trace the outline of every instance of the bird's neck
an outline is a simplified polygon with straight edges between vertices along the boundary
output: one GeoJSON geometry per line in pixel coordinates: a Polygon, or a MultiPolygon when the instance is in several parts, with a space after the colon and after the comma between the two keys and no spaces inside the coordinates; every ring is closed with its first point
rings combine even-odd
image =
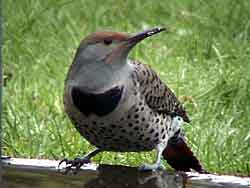
{"type": "Polygon", "coordinates": [[[125,63],[115,62],[112,64],[105,64],[102,62],[90,62],[92,63],[83,64],[85,65],[76,67],[72,66],[71,76],[69,76],[71,80],[68,80],[68,84],[72,86],[76,86],[79,87],[87,92],[94,93],[102,93],[114,87],[124,85],[129,77],[132,71],[132,68],[130,64],[126,62],[125,63]]]}

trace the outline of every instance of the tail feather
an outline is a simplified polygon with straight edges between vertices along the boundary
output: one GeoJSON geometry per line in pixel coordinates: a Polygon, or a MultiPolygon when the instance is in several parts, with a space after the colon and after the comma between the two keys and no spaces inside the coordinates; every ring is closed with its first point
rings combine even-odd
{"type": "Polygon", "coordinates": [[[179,171],[183,171],[187,172],[192,170],[190,169],[192,169],[200,173],[207,173],[203,168],[199,161],[194,155],[194,154],[189,147],[185,141],[183,137],[178,135],[173,137],[168,141],[168,145],[167,146],[163,152],[163,157],[175,170],[179,171]]]}

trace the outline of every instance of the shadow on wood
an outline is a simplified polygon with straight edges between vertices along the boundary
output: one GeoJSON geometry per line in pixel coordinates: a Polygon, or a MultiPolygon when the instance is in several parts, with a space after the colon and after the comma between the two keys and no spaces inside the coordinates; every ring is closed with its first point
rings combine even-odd
{"type": "Polygon", "coordinates": [[[33,187],[40,188],[67,188],[71,187],[80,188],[155,188],[182,188],[186,187],[193,188],[200,188],[202,187],[207,188],[218,187],[237,188],[250,187],[250,178],[245,178],[230,176],[219,176],[210,174],[206,175],[202,175],[195,173],[176,173],[164,171],[150,172],[140,172],[134,167],[103,165],[97,166],[92,164],[84,167],[76,174],[72,174],[64,175],[57,170],[58,161],[27,159],[19,159],[11,158],[3,161],[2,182],[1,188],[29,188],[33,187]]]}

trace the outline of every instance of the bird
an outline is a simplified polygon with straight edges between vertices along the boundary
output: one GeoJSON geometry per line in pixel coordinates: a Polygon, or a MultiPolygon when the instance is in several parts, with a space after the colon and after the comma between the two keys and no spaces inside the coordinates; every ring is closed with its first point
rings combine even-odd
{"type": "Polygon", "coordinates": [[[205,172],[198,159],[194,155],[183,136],[181,127],[183,122],[190,123],[190,120],[183,106],[174,93],[161,79],[155,71],[148,65],[136,60],[132,60],[128,57],[129,53],[138,43],[147,38],[167,30],[163,27],[156,27],[134,34],[130,34],[121,32],[105,31],[98,31],[91,34],[84,38],[76,51],[75,56],[66,76],[65,83],[63,100],[66,113],[77,130],[88,142],[97,148],[82,158],[76,158],[72,160],[64,159],[58,164],[65,162],[69,170],[74,166],[77,170],[83,165],[90,162],[90,159],[102,151],[119,152],[136,152],[156,150],[157,154],[156,161],[152,164],[141,164],[138,169],[142,171],[164,169],[164,167],[161,162],[162,157],[177,170],[189,171],[192,169],[200,173],[205,172]]]}

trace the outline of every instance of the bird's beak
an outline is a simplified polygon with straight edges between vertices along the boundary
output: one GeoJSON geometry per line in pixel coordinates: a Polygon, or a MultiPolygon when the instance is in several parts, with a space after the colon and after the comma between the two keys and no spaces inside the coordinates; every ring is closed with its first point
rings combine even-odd
{"type": "Polygon", "coordinates": [[[166,30],[166,28],[155,28],[151,29],[138,33],[133,36],[128,38],[126,41],[127,45],[131,47],[135,46],[135,45],[141,41],[146,38],[154,35],[161,32],[166,30]]]}
{"type": "Polygon", "coordinates": [[[127,38],[126,40],[122,41],[120,45],[114,49],[113,49],[109,55],[105,57],[105,60],[106,64],[111,64],[114,62],[120,62],[120,59],[126,59],[127,56],[130,50],[138,43],[144,39],[148,37],[152,36],[165,30],[167,29],[165,28],[153,28],[139,33],[127,38]]]}

